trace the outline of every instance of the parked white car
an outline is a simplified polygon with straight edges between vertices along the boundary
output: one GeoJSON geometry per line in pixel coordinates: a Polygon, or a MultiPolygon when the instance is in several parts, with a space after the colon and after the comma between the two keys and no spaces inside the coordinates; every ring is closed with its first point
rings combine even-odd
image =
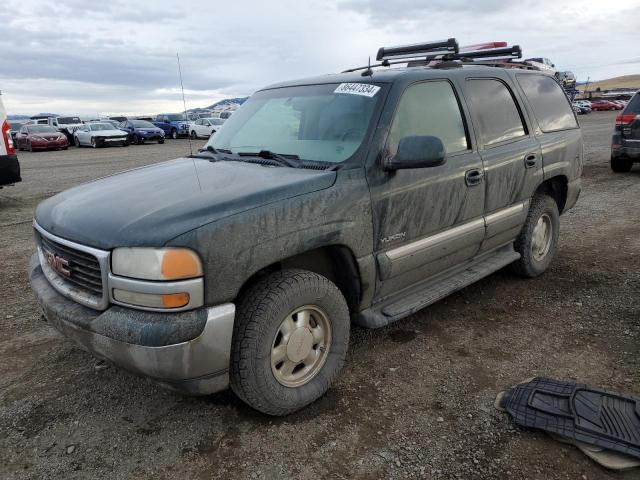
{"type": "Polygon", "coordinates": [[[218,118],[202,118],[197,120],[191,124],[191,130],[190,134],[192,139],[201,138],[208,138],[216,132],[224,124],[225,120],[218,118]]]}
{"type": "Polygon", "coordinates": [[[129,142],[128,133],[122,130],[117,129],[110,123],[105,122],[103,123],[93,123],[84,125],[75,131],[74,136],[74,142],[77,147],[86,146],[90,146],[94,148],[109,146],[114,145],[128,146],[129,142]]]}

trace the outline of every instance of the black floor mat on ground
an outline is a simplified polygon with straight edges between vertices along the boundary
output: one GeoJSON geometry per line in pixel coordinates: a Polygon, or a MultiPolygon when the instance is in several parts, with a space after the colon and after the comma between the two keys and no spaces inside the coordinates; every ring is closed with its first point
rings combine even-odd
{"type": "Polygon", "coordinates": [[[535,378],[528,382],[517,385],[505,392],[500,401],[500,406],[510,414],[518,425],[539,429],[578,441],[635,457],[640,459],[640,399],[629,396],[624,396],[572,382],[564,382],[546,378],[535,378]]]}

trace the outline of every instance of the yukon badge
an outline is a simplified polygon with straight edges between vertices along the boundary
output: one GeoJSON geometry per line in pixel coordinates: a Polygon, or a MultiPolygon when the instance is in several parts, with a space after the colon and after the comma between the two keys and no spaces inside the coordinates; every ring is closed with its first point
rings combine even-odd
{"type": "Polygon", "coordinates": [[[386,245],[397,241],[404,240],[406,236],[406,232],[402,232],[396,233],[382,238],[380,241],[383,245],[386,245]]]}

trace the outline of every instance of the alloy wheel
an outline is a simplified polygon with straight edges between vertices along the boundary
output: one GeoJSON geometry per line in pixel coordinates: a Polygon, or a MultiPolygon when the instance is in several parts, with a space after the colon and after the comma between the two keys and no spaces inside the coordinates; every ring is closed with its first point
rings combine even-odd
{"type": "Polygon", "coordinates": [[[319,373],[326,361],[331,344],[331,324],[326,314],[320,307],[313,305],[305,305],[295,310],[285,317],[279,327],[272,344],[270,359],[272,372],[277,381],[284,386],[293,388],[301,386],[309,382],[319,373]]]}

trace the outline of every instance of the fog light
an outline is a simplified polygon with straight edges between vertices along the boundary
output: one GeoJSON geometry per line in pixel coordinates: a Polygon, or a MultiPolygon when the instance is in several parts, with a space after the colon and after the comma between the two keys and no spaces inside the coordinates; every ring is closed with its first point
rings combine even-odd
{"type": "Polygon", "coordinates": [[[123,303],[137,306],[161,309],[172,309],[184,307],[189,304],[190,298],[189,293],[155,294],[141,293],[118,289],[113,289],[113,298],[117,301],[123,303]]]}

